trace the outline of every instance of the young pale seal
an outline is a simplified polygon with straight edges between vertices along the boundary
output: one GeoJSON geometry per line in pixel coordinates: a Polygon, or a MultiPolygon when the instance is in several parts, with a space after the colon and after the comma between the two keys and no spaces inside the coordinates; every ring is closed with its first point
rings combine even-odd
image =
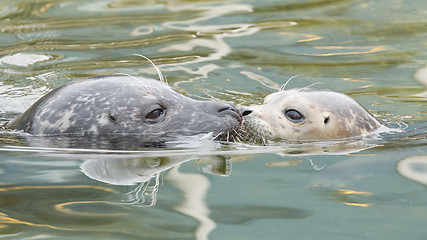
{"type": "Polygon", "coordinates": [[[10,123],[7,127],[11,129],[23,130],[34,135],[124,135],[151,136],[160,137],[165,136],[194,135],[206,133],[211,133],[219,140],[227,140],[234,135],[236,129],[240,126],[241,118],[240,112],[231,103],[210,101],[197,101],[184,96],[174,91],[167,85],[159,81],[147,78],[127,76],[107,76],[91,78],[81,81],[72,82],[51,92],[40,99],[18,118],[10,123]]]}
{"type": "Polygon", "coordinates": [[[244,139],[251,141],[259,141],[263,142],[276,139],[297,140],[321,140],[346,138],[368,134],[380,128],[386,128],[359,104],[351,98],[346,95],[335,92],[323,90],[304,89],[295,89],[285,90],[271,94],[265,97],[263,105],[253,105],[242,109],[243,120],[241,134],[244,139]]]}

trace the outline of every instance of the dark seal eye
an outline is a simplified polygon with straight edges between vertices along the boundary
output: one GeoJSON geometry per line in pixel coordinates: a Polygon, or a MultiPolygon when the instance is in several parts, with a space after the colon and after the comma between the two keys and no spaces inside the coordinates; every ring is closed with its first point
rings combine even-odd
{"type": "Polygon", "coordinates": [[[160,122],[163,118],[164,112],[165,114],[165,110],[161,108],[157,108],[148,113],[145,118],[145,121],[149,123],[155,123],[160,122]]]}
{"type": "Polygon", "coordinates": [[[289,121],[290,120],[291,122],[298,123],[303,122],[305,119],[305,117],[298,111],[294,109],[290,109],[285,111],[285,115],[289,121]]]}

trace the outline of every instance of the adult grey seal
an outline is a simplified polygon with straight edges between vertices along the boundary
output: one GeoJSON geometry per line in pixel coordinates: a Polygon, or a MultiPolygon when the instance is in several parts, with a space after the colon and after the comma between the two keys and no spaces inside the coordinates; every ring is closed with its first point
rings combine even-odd
{"type": "Polygon", "coordinates": [[[230,140],[240,125],[241,117],[239,111],[231,103],[211,101],[198,101],[184,96],[174,91],[166,84],[156,80],[146,78],[129,76],[103,76],[72,82],[49,93],[40,99],[25,112],[15,120],[8,124],[7,128],[20,130],[37,135],[70,135],[74,136],[99,135],[125,135],[148,136],[159,138],[166,136],[193,135],[211,133],[219,140],[230,140]]]}
{"type": "Polygon", "coordinates": [[[278,139],[297,140],[322,140],[347,138],[369,134],[379,129],[387,129],[367,111],[353,99],[346,95],[332,91],[303,88],[301,89],[293,89],[280,91],[266,96],[262,105],[255,105],[242,109],[243,120],[241,132],[241,137],[247,140],[264,142],[270,140],[278,139]]]}

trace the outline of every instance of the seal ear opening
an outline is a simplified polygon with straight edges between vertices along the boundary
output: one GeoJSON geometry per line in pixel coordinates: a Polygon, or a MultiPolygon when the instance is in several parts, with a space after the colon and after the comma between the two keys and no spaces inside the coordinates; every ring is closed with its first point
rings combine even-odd
{"type": "Polygon", "coordinates": [[[324,124],[326,125],[329,121],[329,114],[325,112],[321,115],[324,117],[324,124]]]}
{"type": "Polygon", "coordinates": [[[108,116],[109,121],[114,124],[117,124],[118,123],[117,116],[111,113],[109,113],[108,116]]]}
{"type": "Polygon", "coordinates": [[[329,117],[326,117],[324,120],[324,124],[327,124],[329,120],[329,117]]]}

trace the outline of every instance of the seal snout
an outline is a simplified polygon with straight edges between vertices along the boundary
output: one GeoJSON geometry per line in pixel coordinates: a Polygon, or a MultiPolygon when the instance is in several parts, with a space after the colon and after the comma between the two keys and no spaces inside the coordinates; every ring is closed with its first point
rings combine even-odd
{"type": "Polygon", "coordinates": [[[230,141],[234,139],[238,129],[241,125],[242,120],[242,116],[239,110],[232,103],[226,102],[222,102],[208,101],[203,103],[202,109],[207,113],[206,119],[210,119],[211,123],[205,122],[200,127],[210,131],[214,134],[216,140],[225,141],[230,141]]]}
{"type": "Polygon", "coordinates": [[[216,111],[221,115],[230,115],[235,118],[240,122],[242,119],[242,115],[239,109],[238,109],[231,103],[225,102],[221,102],[216,106],[215,107],[216,111]]]}

